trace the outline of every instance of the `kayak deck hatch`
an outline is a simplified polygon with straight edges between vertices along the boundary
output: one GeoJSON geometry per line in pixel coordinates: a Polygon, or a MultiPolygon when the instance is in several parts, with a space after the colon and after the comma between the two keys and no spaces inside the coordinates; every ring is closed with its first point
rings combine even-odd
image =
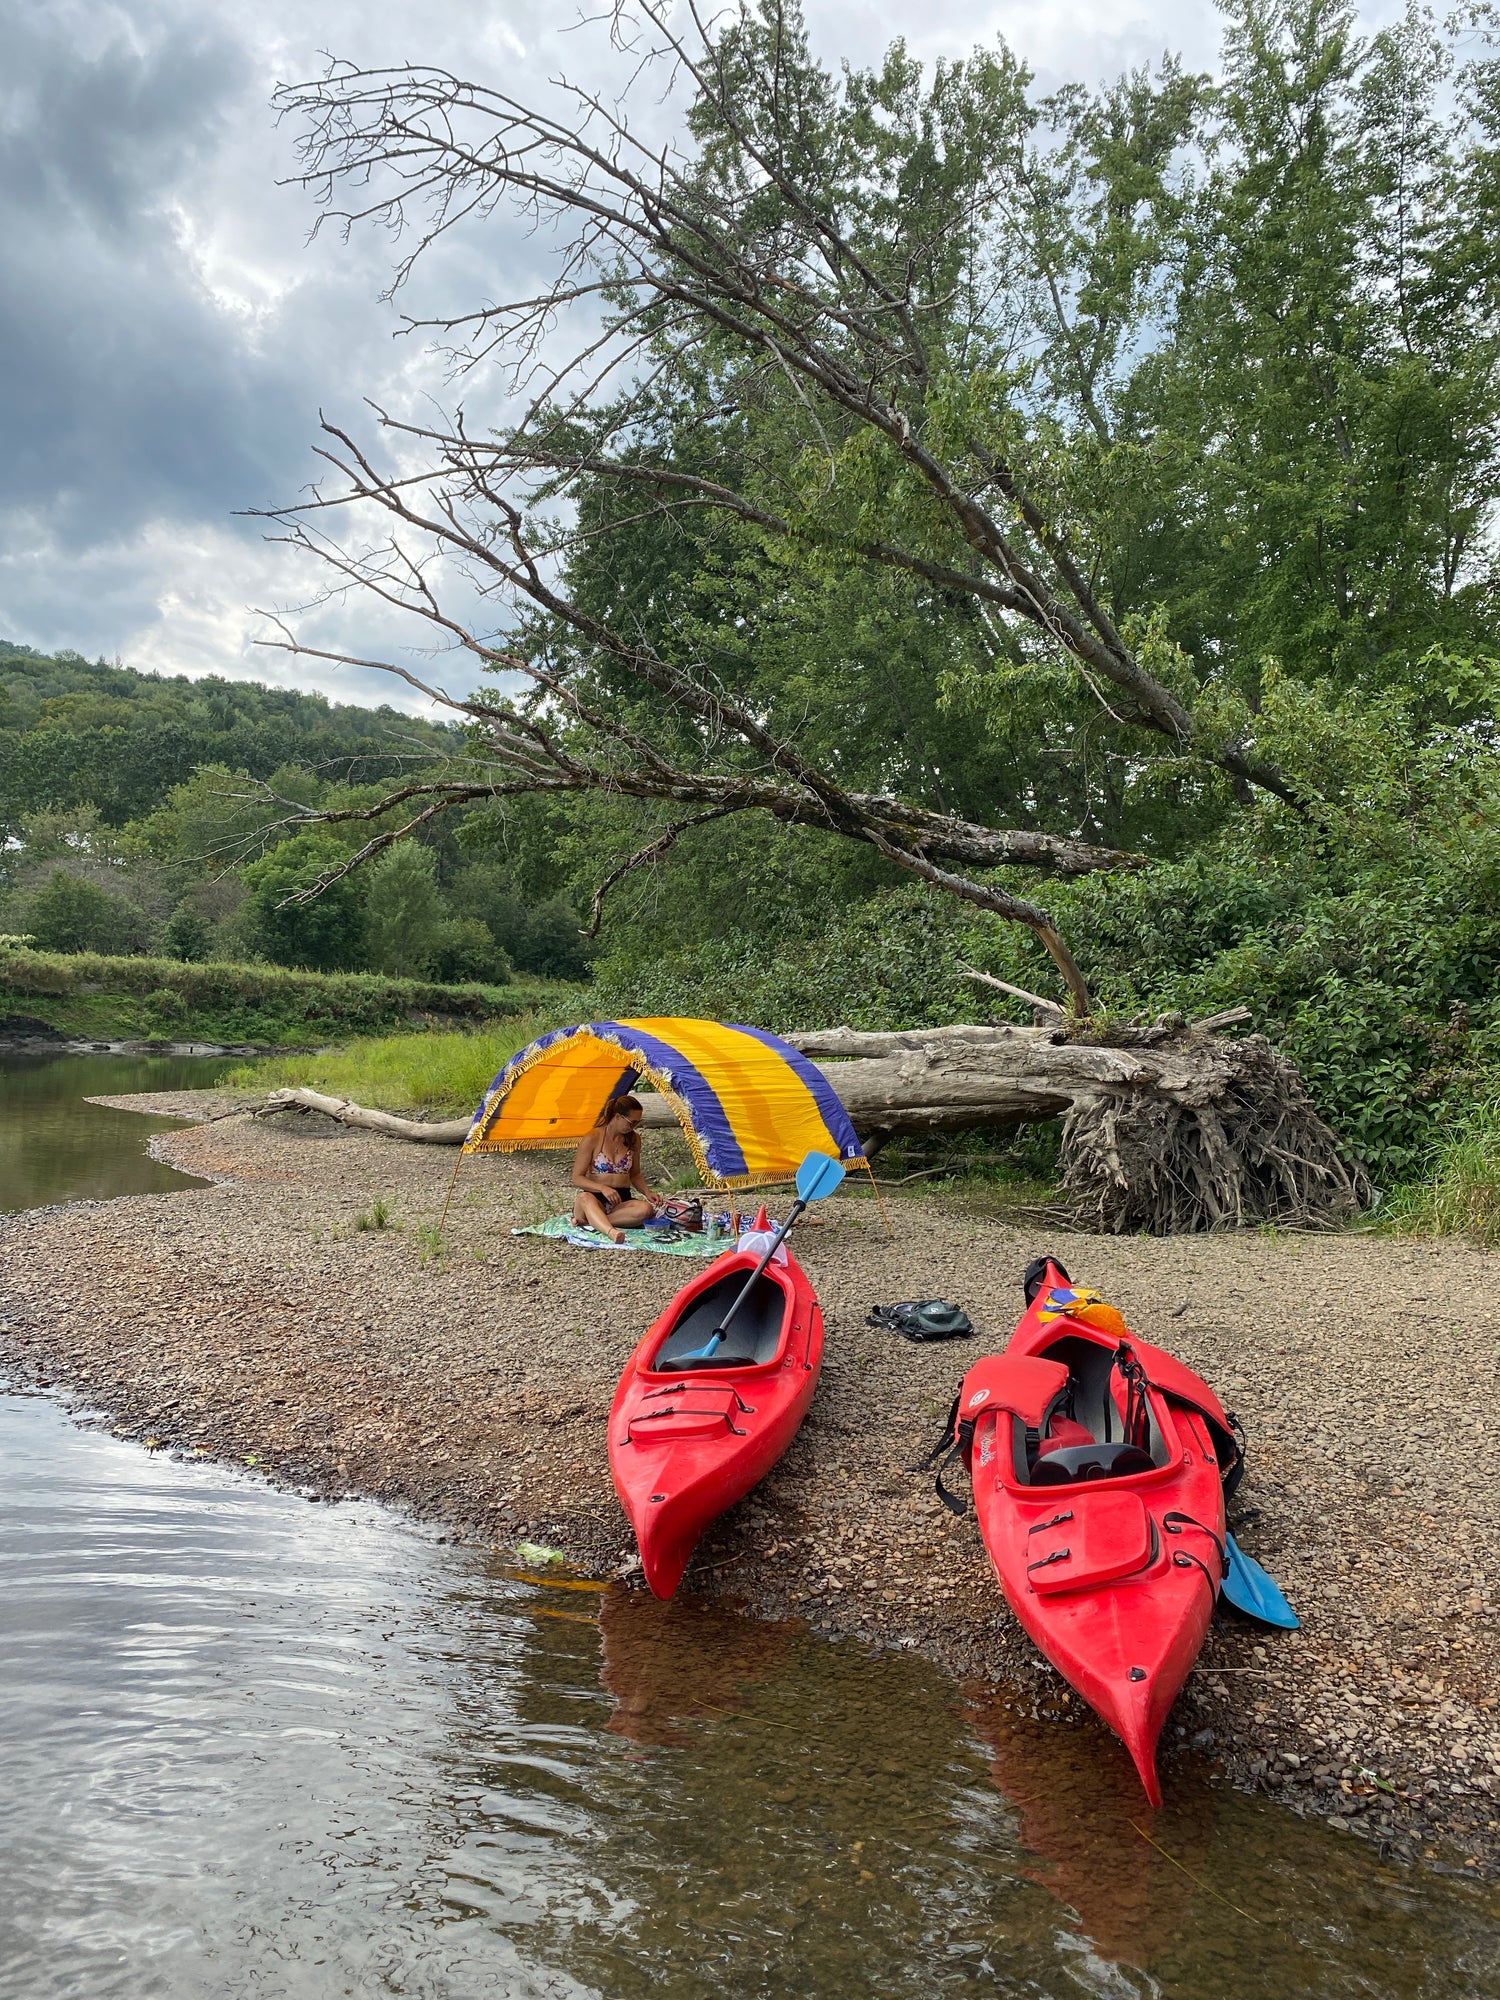
{"type": "Polygon", "coordinates": [[[1027,1571],[1033,1592],[1047,1594],[1105,1583],[1143,1569],[1152,1558],[1155,1541],[1149,1516],[1138,1494],[1127,1490],[1090,1494],[1087,1506],[1048,1513],[1029,1529],[1027,1571]]]}

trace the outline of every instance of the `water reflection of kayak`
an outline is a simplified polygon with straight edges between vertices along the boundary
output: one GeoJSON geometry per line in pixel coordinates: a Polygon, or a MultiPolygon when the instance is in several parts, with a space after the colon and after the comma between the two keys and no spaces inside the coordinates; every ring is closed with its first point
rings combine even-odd
{"type": "Polygon", "coordinates": [[[964,1708],[990,1755],[993,1782],[1016,1810],[1019,1841],[1027,1853],[1019,1872],[1075,1911],[1080,1925],[1101,1957],[1145,1968],[1183,1924],[1215,1830],[1217,1807],[1212,1794],[1202,1785],[1175,1791],[1169,1811],[1154,1813],[1144,1806],[1127,1761],[1101,1756],[1099,1738],[1092,1728],[1068,1729],[1023,1721],[976,1694],[964,1708]]]}
{"type": "Polygon", "coordinates": [[[692,1719],[721,1717],[738,1711],[744,1686],[783,1671],[789,1663],[793,1630],[689,1602],[661,1603],[643,1593],[615,1587],[601,1600],[599,1621],[603,1642],[601,1680],[616,1703],[606,1728],[642,1745],[680,1745],[689,1740],[679,1725],[692,1719]]]}
{"type": "Polygon", "coordinates": [[[635,1533],[647,1583],[657,1598],[671,1597],[705,1528],[763,1478],[789,1446],[811,1402],[822,1363],[822,1314],[805,1273],[784,1246],[754,1285],[721,1339],[715,1332],[760,1259],[755,1248],[737,1249],[718,1259],[686,1284],[648,1331],[622,1373],[610,1413],[609,1460],[617,1494],[635,1533]]]}

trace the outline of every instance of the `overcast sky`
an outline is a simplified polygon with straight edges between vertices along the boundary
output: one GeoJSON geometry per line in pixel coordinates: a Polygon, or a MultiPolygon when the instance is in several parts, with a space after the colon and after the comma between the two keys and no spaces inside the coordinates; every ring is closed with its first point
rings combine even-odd
{"type": "MultiPolygon", "coordinates": [[[[431,61],[539,94],[560,68],[577,77],[609,74],[609,45],[599,29],[560,30],[577,17],[573,0],[430,0],[420,9],[377,0],[0,0],[0,638],[106,656],[143,669],[296,682],[345,699],[393,699],[393,684],[342,669],[321,675],[255,647],[255,605],[293,605],[309,586],[294,558],[234,512],[290,499],[310,478],[317,412],[353,418],[362,395],[407,407],[425,393],[453,402],[438,369],[411,339],[393,339],[394,313],[378,297],[389,275],[390,244],[378,234],[307,241],[313,211],[304,192],[277,183],[292,170],[291,132],[276,127],[267,104],[275,83],[317,73],[323,50],[364,62],[431,61]]],[[[1005,35],[1047,84],[1114,73],[1173,48],[1198,67],[1213,67],[1219,22],[1204,0],[1151,0],[1133,11],[1114,0],[1054,0],[1044,9],[1015,0],[925,0],[914,9],[886,0],[807,0],[811,29],[825,59],[871,60],[899,32],[927,59],[1005,35]]],[[[520,232],[500,222],[434,261],[420,287],[427,300],[507,294],[505,280],[536,258],[520,232]]],[[[383,627],[365,605],[319,613],[319,644],[422,664],[400,648],[414,636],[383,627]]]]}

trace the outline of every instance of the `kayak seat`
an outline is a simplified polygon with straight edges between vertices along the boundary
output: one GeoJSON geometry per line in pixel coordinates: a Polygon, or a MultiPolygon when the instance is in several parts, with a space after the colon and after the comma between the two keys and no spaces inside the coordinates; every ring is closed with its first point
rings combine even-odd
{"type": "Polygon", "coordinates": [[[659,1347],[649,1365],[652,1372],[671,1373],[761,1365],[774,1359],[780,1345],[783,1323],[789,1308],[788,1296],[776,1282],[762,1275],[735,1315],[725,1335],[711,1355],[701,1354],[722,1318],[744,1286],[743,1272],[721,1279],[696,1298],[659,1347]]]}
{"type": "Polygon", "coordinates": [[[1029,1483],[1034,1486],[1049,1486],[1126,1477],[1154,1470],[1153,1461],[1146,1451],[1125,1443],[1091,1443],[1064,1447],[1038,1458],[1031,1470],[1029,1483]]]}
{"type": "MultiPolygon", "coordinates": [[[[1124,1417],[1121,1400],[1121,1380],[1115,1368],[1113,1348],[1076,1335],[1064,1335],[1044,1348],[1045,1357],[1068,1366],[1070,1395],[1063,1412],[1070,1421],[1067,1444],[1083,1444],[1070,1425],[1081,1425],[1087,1438],[1102,1446],[1124,1441],[1124,1417]]],[[[1144,1453],[1152,1467],[1165,1464],[1170,1455],[1147,1400],[1149,1435],[1144,1453]]],[[[1046,1442],[1039,1440],[1037,1450],[1046,1442]]]]}
{"type": "Polygon", "coordinates": [[[1165,1464],[1170,1454],[1148,1405],[1149,1440],[1147,1450],[1128,1443],[1124,1437],[1124,1420],[1112,1347],[1078,1335],[1066,1334],[1050,1342],[1037,1357],[1067,1369],[1067,1391],[1037,1428],[1023,1428],[1019,1421],[1012,1425],[1012,1469],[1018,1485],[1046,1486],[1129,1477],[1165,1464]]]}
{"type": "Polygon", "coordinates": [[[1037,1444],[1037,1457],[1044,1457],[1069,1447],[1092,1445],[1095,1441],[1086,1426],[1064,1415],[1058,1415],[1052,1418],[1037,1444]]]}

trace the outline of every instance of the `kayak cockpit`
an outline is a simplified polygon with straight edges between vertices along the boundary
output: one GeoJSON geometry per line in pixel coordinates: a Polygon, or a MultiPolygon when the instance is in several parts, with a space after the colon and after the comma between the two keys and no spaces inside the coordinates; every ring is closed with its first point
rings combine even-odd
{"type": "Polygon", "coordinates": [[[1037,1357],[1066,1367],[1068,1384],[1039,1427],[1029,1428],[1013,1420],[1010,1475],[1014,1485],[1047,1487],[1133,1478],[1165,1468],[1179,1455],[1176,1441],[1164,1433],[1153,1396],[1143,1395],[1135,1405],[1133,1426],[1127,1432],[1127,1385],[1119,1378],[1116,1348],[1076,1334],[1066,1334],[1040,1349],[1037,1357]]]}
{"type": "Polygon", "coordinates": [[[723,1338],[711,1354],[704,1353],[717,1327],[744,1287],[747,1271],[736,1268],[688,1300],[682,1313],[644,1368],[649,1372],[662,1374],[764,1366],[776,1360],[792,1315],[792,1298],[780,1282],[768,1274],[758,1277],[743,1304],[738,1308],[723,1338]]]}

